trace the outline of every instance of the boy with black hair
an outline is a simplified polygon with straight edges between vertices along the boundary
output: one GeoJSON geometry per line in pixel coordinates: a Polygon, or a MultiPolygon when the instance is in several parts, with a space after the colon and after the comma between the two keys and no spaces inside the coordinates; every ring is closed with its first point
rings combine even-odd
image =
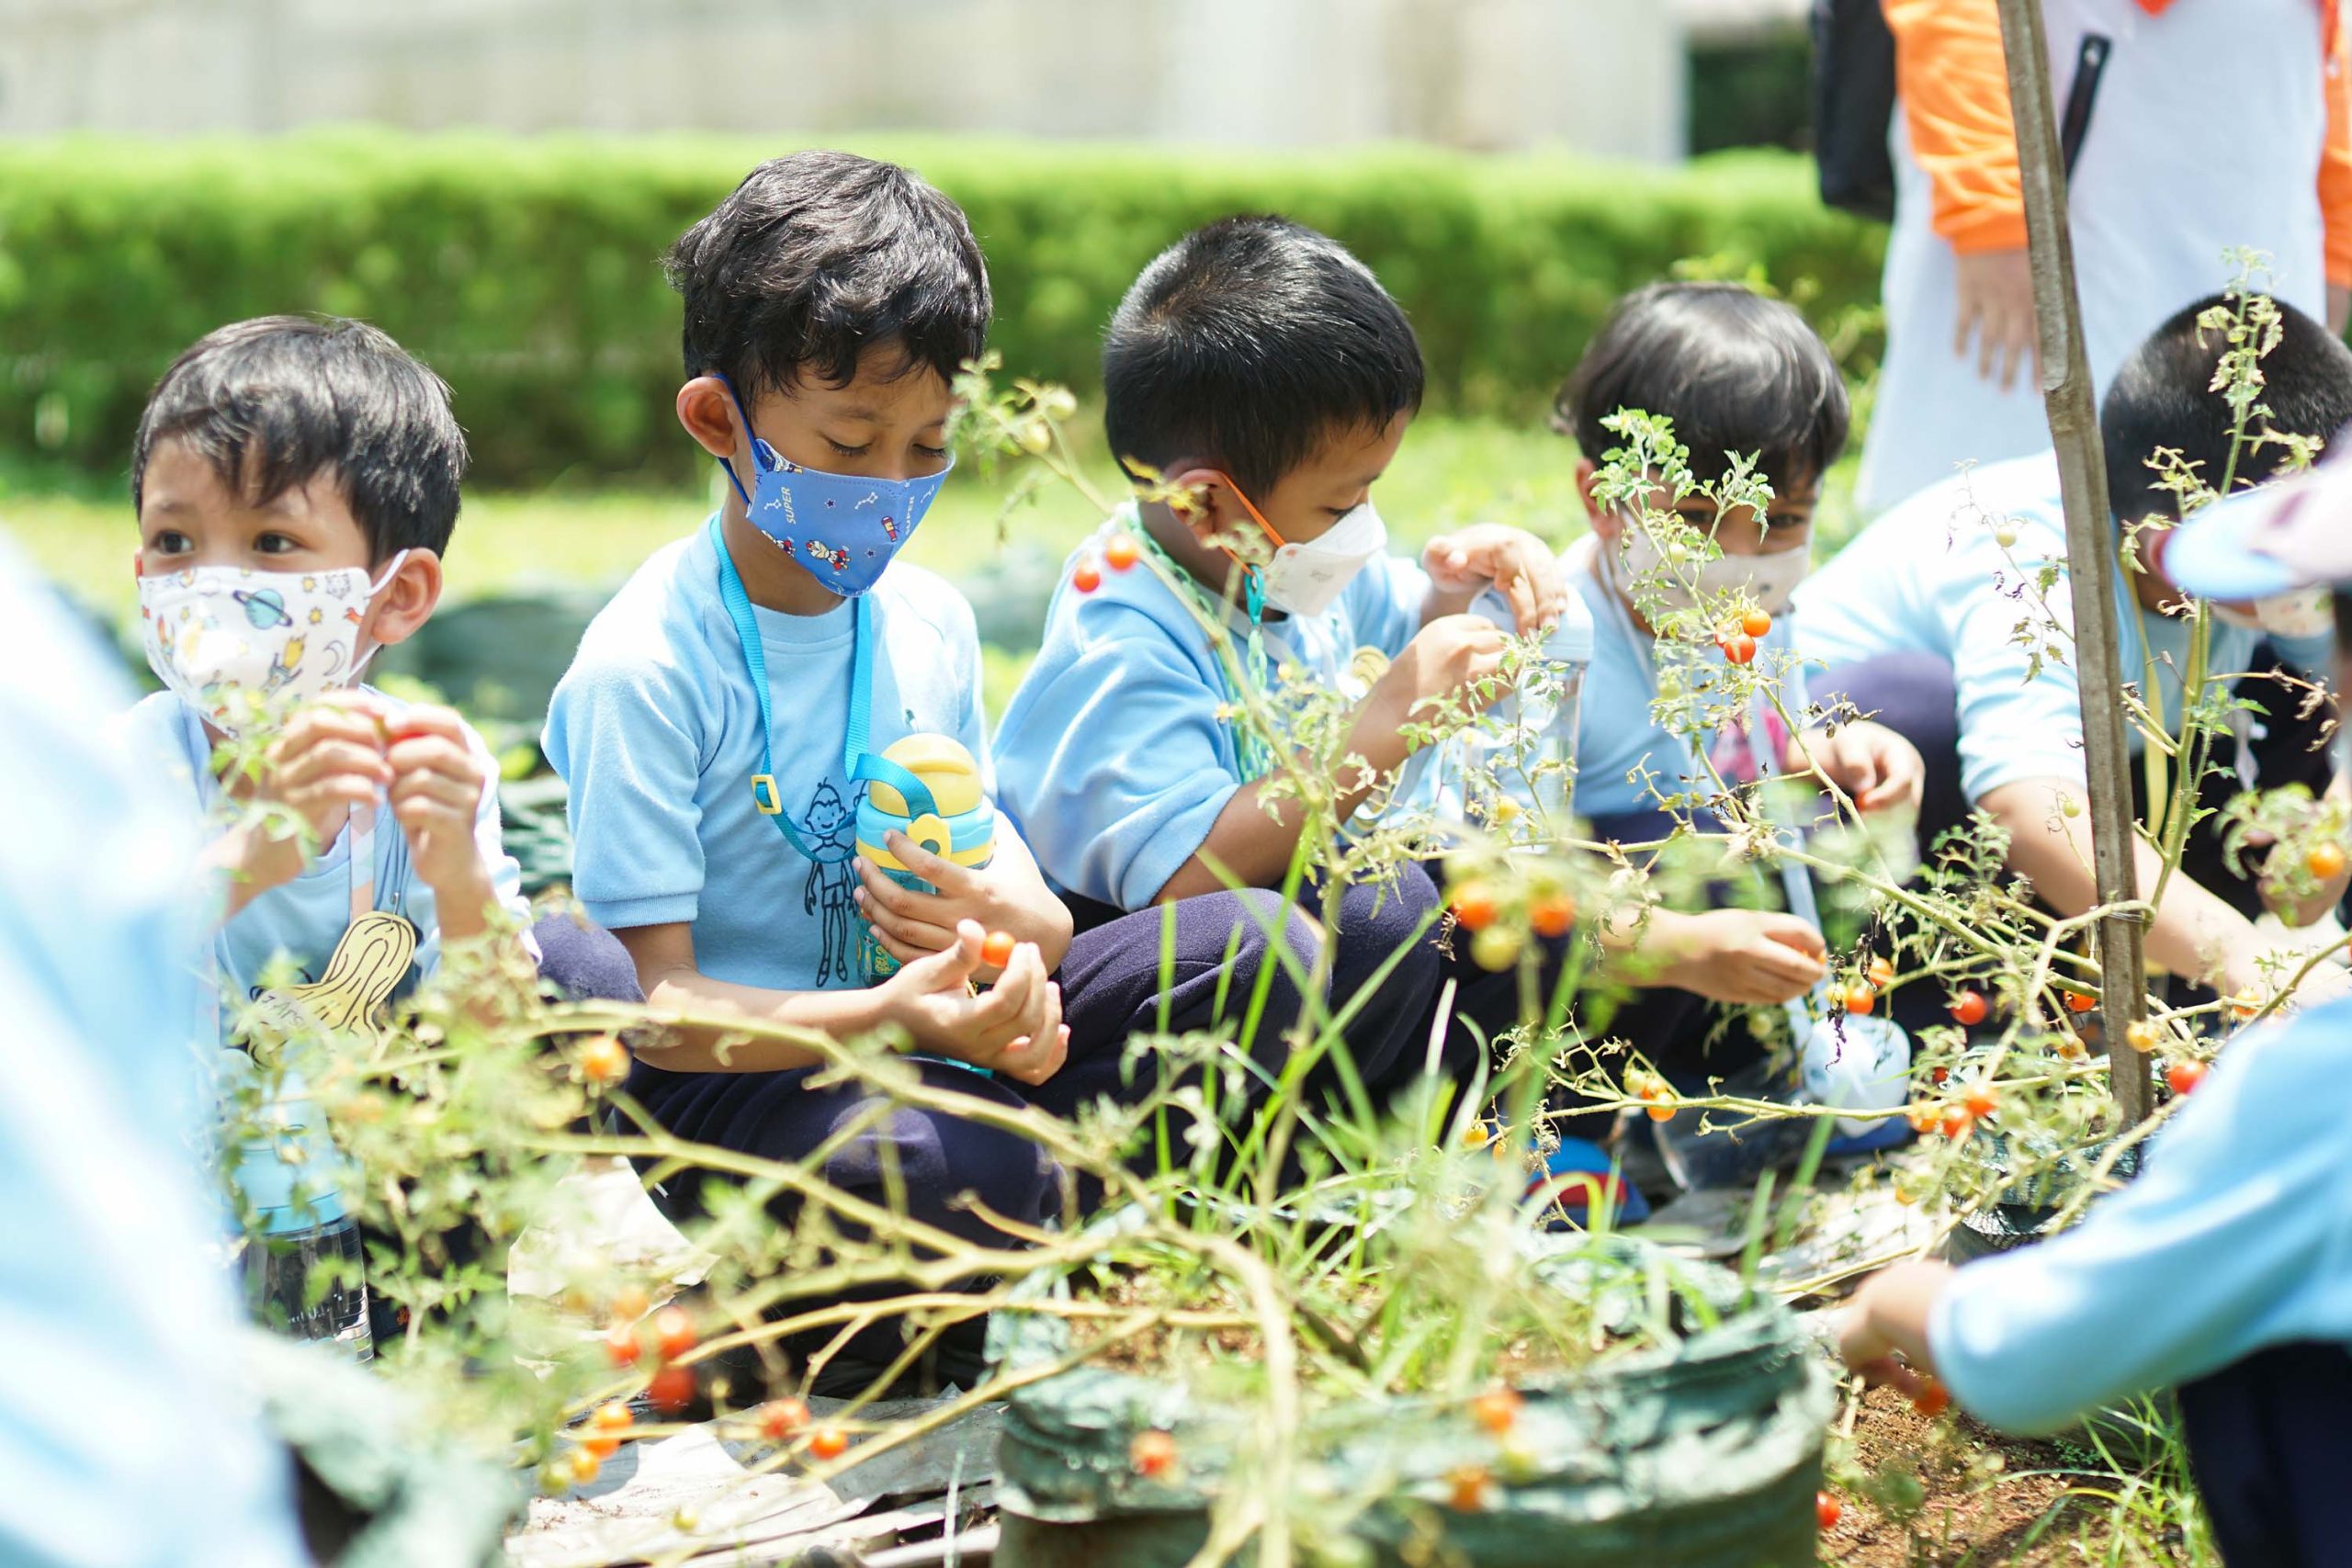
{"type": "MultiPolygon", "coordinates": [[[[2048,453],[1973,471],[1925,491],[1872,524],[1796,593],[1806,649],[1834,662],[1899,654],[1928,655],[1953,670],[1957,729],[1936,716],[1917,739],[1932,773],[1955,772],[1967,799],[2008,832],[2008,864],[2061,914],[2080,915],[2097,902],[2084,791],[2079,692],[2073,657],[2041,658],[2037,649],[2054,640],[2071,644],[2072,610],[2056,459],[2048,453]],[[2045,568],[2056,574],[2047,592],[2033,586],[2045,568]]],[[[2148,465],[2158,452],[2176,451],[2217,488],[2232,468],[2233,412],[2212,380],[2226,342],[2199,317],[2233,300],[2216,294],[2178,311],[2141,345],[2108,389],[2099,412],[2119,551],[2135,524],[2172,517],[2177,503],[2148,465]]],[[[2307,594],[2222,607],[2211,630],[2208,668],[2258,706],[2214,746],[2216,773],[2199,782],[2207,809],[2256,784],[2338,788],[2319,738],[2329,715],[2305,706],[2293,682],[2323,676],[2333,640],[2307,594]]],[[[2164,881],[2145,940],[2150,960],[2177,976],[2234,993],[2267,994],[2266,963],[2286,945],[2254,924],[2266,901],[2259,878],[2233,867],[2215,816],[2196,826],[2180,873],[2164,881]]],[[[2317,321],[2280,300],[2279,341],[2262,359],[2264,424],[2281,433],[2329,440],[2352,416],[2352,351],[2317,321]]],[[[2165,574],[2165,534],[2118,571],[2123,670],[2172,732],[2179,728],[2190,627],[2177,614],[2185,590],[2165,574]]],[[[2286,457],[2281,445],[2263,442],[2234,456],[2237,483],[2267,479],[2286,457]]],[[[2339,874],[2297,913],[2317,915],[2344,894],[2339,874]]],[[[2140,886],[2159,886],[2154,852],[2141,845],[2140,886]]],[[[2322,969],[2304,985],[2336,983],[2322,969]]],[[[2126,732],[2135,753],[2143,742],[2135,727],[2126,732]]]]}
{"type": "MultiPolygon", "coordinates": [[[[905,889],[857,853],[854,817],[882,750],[915,733],[959,741],[987,786],[978,648],[971,610],[945,581],[895,558],[947,477],[951,377],[983,349],[991,301],[981,254],[956,204],[907,169],[837,152],[806,152],[765,162],[675,243],[667,268],[685,304],[679,422],[728,476],[722,505],[701,528],[656,554],[596,618],[552,701],[544,746],[570,785],[578,896],[630,952],[649,999],[686,1012],[774,1021],[845,1037],[894,1029],[925,1055],[924,1076],[964,1093],[1069,1113],[1098,1097],[1125,1095],[1120,1049],[1132,1032],[1215,1027],[1249,997],[1256,970],[1295,929],[1272,899],[1198,900],[1177,912],[1174,972],[1163,980],[1159,918],[1078,936],[1013,828],[998,819],[992,861],[979,868],[929,852],[895,829],[882,846],[936,891],[905,889]],[[854,954],[862,921],[901,966],[873,985],[854,954]],[[1012,938],[1011,953],[990,956],[993,932],[1012,938]]],[[[721,1047],[710,1032],[680,1030],[642,1055],[628,1086],[650,1112],[679,1135],[778,1159],[800,1159],[873,1108],[854,1083],[810,1088],[813,1052],[773,1040],[721,1047]]],[[[837,1188],[888,1203],[899,1172],[915,1217],[968,1236],[1004,1239],[956,1197],[973,1190],[991,1212],[1031,1225],[1046,1217],[1052,1173],[1038,1149],[1008,1133],[906,1110],[831,1153],[822,1172],[837,1188]]],[[[1277,976],[1258,1041],[1274,1050],[1295,993],[1277,976]]]]}
{"type": "MultiPolygon", "coordinates": [[[[1105,426],[1114,454],[1131,472],[1156,471],[1172,498],[1125,505],[1080,558],[1129,535],[1169,569],[1183,597],[1152,571],[1111,572],[1090,592],[1067,581],[1054,597],[1041,652],[1010,703],[997,739],[1005,805],[1034,838],[1042,867],[1088,921],[1225,886],[1279,887],[1302,833],[1296,807],[1278,805],[1272,766],[1220,712],[1234,697],[1200,616],[1219,617],[1272,668],[1293,665],[1322,686],[1340,686],[1359,648],[1374,649],[1388,663],[1356,706],[1350,745],[1374,771],[1348,784],[1339,809],[1351,814],[1407,758],[1402,726],[1498,671],[1505,638],[1494,623],[1464,612],[1484,592],[1504,593],[1522,631],[1549,623],[1564,601],[1551,550],[1521,529],[1479,525],[1431,541],[1419,564],[1391,555],[1369,491],[1392,460],[1423,397],[1423,360],[1405,314],[1363,264],[1329,237],[1273,216],[1238,216],[1187,233],[1146,267],[1113,318],[1104,346],[1105,426]]],[[[1431,879],[1415,866],[1396,889],[1352,888],[1344,897],[1330,995],[1339,1008],[1403,948],[1377,999],[1361,1010],[1351,1042],[1357,1075],[1373,1087],[1394,1085],[1423,1061],[1442,963],[1464,980],[1464,1015],[1487,1033],[1516,1018],[1515,986],[1413,936],[1439,902],[1431,879]]]]}

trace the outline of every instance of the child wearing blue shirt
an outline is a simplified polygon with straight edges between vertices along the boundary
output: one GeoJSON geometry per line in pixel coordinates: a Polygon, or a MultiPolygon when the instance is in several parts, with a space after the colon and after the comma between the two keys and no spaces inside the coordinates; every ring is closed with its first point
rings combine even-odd
{"type": "MultiPolygon", "coordinates": [[[[894,1029],[926,1055],[925,1076],[960,1092],[1071,1113],[1098,1097],[1126,1095],[1120,1052],[1131,1032],[1213,1027],[1238,1012],[1273,942],[1300,941],[1292,915],[1270,898],[1199,900],[1176,912],[1174,971],[1163,981],[1158,917],[1078,936],[1014,826],[998,818],[993,860],[978,870],[931,854],[894,831],[883,845],[937,892],[903,889],[855,852],[854,813],[879,751],[910,734],[960,741],[990,787],[974,616],[956,591],[926,570],[893,560],[948,474],[949,378],[981,351],[991,307],[982,257],[960,209],[906,169],[840,152],[803,152],[764,163],[671,251],[668,272],[684,299],[684,372],[676,414],[729,479],[718,513],[650,560],[590,626],[548,713],[544,747],[569,784],[577,896],[629,951],[649,1000],[686,1012],[772,1021],[846,1037],[894,1029]],[[870,986],[858,950],[865,925],[902,966],[870,986]],[[997,931],[1016,939],[1000,970],[983,950],[997,931]]],[[[649,1112],[679,1135],[781,1160],[799,1159],[872,1108],[858,1086],[808,1087],[813,1053],[772,1040],[720,1047],[712,1032],[680,1029],[643,1054],[628,1084],[649,1112]]],[[[888,1203],[894,1162],[917,1219],[1001,1245],[1004,1238],[955,1200],[969,1190],[993,1212],[1033,1225],[1047,1216],[1053,1172],[1037,1149],[1010,1134],[904,1110],[829,1154],[822,1173],[838,1189],[888,1203]]],[[[1252,1048],[1276,1059],[1295,997],[1278,977],[1252,1048]]]]}
{"type": "MultiPolygon", "coordinates": [[[[2057,463],[2047,454],[1972,471],[1926,491],[1877,520],[1797,592],[1799,621],[1808,651],[1835,662],[1904,654],[1942,660],[1953,671],[1957,707],[1915,736],[1935,773],[1955,772],[1969,801],[2009,832],[2009,863],[2061,914],[2079,915],[2097,902],[2083,794],[2082,735],[2057,463]],[[2032,579],[2047,566],[2058,574],[2048,592],[2036,592],[2032,579]]],[[[2148,465],[2153,454],[2170,448],[2217,486],[2232,464],[2233,413],[2211,382],[2224,343],[2197,318],[2226,301],[2218,295],[2180,310],[2140,348],[2109,388],[2099,410],[2112,509],[2120,527],[2174,515],[2177,502],[2148,465]]],[[[2228,606],[2212,626],[2209,668],[2262,709],[2215,746],[2215,773],[2199,783],[2208,813],[2253,784],[2341,789],[2318,742],[2325,714],[2302,712],[2302,693],[2276,671],[2308,677],[2324,669],[2332,639],[2308,599],[2228,606]]],[[[2195,826],[2181,874],[2166,878],[2145,938],[2149,959],[2175,975],[2232,992],[2267,993],[2264,961],[2277,945],[2254,925],[2266,902],[2258,876],[2233,867],[2213,816],[2195,826]]],[[[2322,325],[2282,302],[2279,344],[2262,358],[2264,423],[2280,432],[2327,439],[2352,416],[2352,353],[2322,325]]],[[[2160,535],[2118,582],[2125,679],[2149,689],[2150,705],[2177,731],[2189,634],[2180,585],[2165,576],[2160,535]]],[[[2234,455],[2239,482],[2267,478],[2284,459],[2280,445],[2260,444],[2234,455]]],[[[2297,913],[2313,915],[2335,903],[2345,889],[2339,875],[2297,913]]],[[[2154,852],[2141,844],[2140,886],[2158,886],[2154,852]]],[[[2135,753],[2143,741],[2133,726],[2126,733],[2135,753]]]]}
{"type": "MultiPolygon", "coordinates": [[[[1009,704],[996,740],[1004,803],[1030,835],[1044,871],[1089,920],[1227,886],[1273,888],[1284,881],[1302,831],[1295,809],[1269,809],[1277,778],[1219,711],[1232,699],[1199,615],[1221,616],[1240,642],[1257,637],[1271,669],[1289,665],[1322,687],[1343,687],[1359,648],[1385,656],[1386,667],[1356,704],[1349,748],[1371,764],[1339,803],[1351,815],[1407,758],[1400,728],[1417,713],[1496,672],[1504,633],[1467,609],[1486,591],[1504,593],[1522,631],[1553,619],[1564,592],[1550,550],[1522,530],[1482,525],[1432,541],[1418,564],[1391,556],[1369,492],[1396,454],[1423,394],[1423,361],[1406,316],[1361,262],[1327,236],[1274,217],[1237,217],[1189,233],[1147,266],[1112,320],[1104,348],[1105,425],[1113,453],[1134,473],[1154,469],[1179,499],[1131,503],[1105,525],[1152,550],[1184,586],[1173,592],[1156,571],[1111,572],[1083,593],[1066,579],[1050,605],[1043,649],[1009,704]],[[1254,564],[1244,569],[1221,540],[1242,538],[1254,564]]],[[[1330,1000],[1343,1007],[1384,964],[1405,949],[1350,1038],[1356,1073],[1370,1087],[1391,1087],[1423,1062],[1442,964],[1463,981],[1460,1012],[1487,1034],[1516,1021],[1516,978],[1489,976],[1413,934],[1439,901],[1430,876],[1408,866],[1401,888],[1352,887],[1342,896],[1330,1000]]]]}
{"type": "MultiPolygon", "coordinates": [[[[1992,1425],[2024,1433],[2050,1432],[2125,1396],[2177,1386],[2195,1477],[2224,1560],[2237,1568],[2308,1568],[2342,1562],[2352,1529],[2352,1145],[2345,1061],[2352,1002],[2338,999],[2236,1041],[2149,1144],[2144,1171],[2124,1190],[2097,1201],[2076,1228],[2038,1245],[1953,1269],[1940,1263],[1906,1263],[1872,1277],[1858,1292],[1838,1325],[1842,1353],[1854,1369],[1917,1393],[1922,1375],[1939,1376],[1962,1406],[1992,1425]]],[[[2177,588],[2245,606],[2333,581],[2336,689],[2352,677],[2343,640],[2352,629],[2352,497],[2342,472],[2323,471],[2309,481],[2220,502],[2173,536],[2165,564],[2177,588]]]]}

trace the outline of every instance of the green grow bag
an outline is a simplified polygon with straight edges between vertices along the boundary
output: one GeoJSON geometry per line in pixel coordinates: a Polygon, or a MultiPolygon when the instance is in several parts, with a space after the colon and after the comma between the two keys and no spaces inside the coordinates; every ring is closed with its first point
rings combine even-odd
{"type": "MultiPolygon", "coordinates": [[[[1609,1242],[1618,1257],[1666,1270],[1711,1311],[1680,1308],[1689,1330],[1679,1344],[1629,1351],[1578,1371],[1526,1379],[1517,1385],[1525,1402],[1505,1450],[1461,1408],[1401,1395],[1309,1409],[1299,1466],[1306,1484],[1356,1510],[1346,1529],[1373,1564],[1445,1562],[1495,1568],[1807,1568],[1816,1562],[1815,1497],[1835,1388],[1792,1314],[1773,1300],[1743,1304],[1739,1281],[1720,1268],[1680,1261],[1629,1238],[1609,1242]],[[1495,1483],[1483,1509],[1457,1513],[1449,1505],[1449,1472],[1467,1464],[1487,1466],[1495,1483]]],[[[1001,1568],[1178,1568],[1207,1540],[1211,1502],[1226,1475],[1250,1464],[1256,1416],[1240,1404],[1203,1404],[1176,1382],[1082,1366],[1014,1391],[1000,1437],[998,1491],[1001,1568]],[[1128,1457],[1134,1438],[1150,1427],[1173,1434],[1182,1467],[1157,1479],[1137,1474],[1128,1457]]],[[[1071,1343],[1063,1319],[1004,1313],[991,1325],[991,1354],[1008,1371],[1066,1356],[1071,1343]]],[[[1530,1236],[1538,1271],[1563,1292],[1592,1286],[1590,1259],[1544,1237],[1530,1236]]]]}

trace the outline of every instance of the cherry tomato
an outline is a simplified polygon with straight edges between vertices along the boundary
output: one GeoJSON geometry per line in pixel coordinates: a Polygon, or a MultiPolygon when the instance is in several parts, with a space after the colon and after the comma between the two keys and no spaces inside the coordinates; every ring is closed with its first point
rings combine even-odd
{"type": "Polygon", "coordinates": [[[849,1445],[847,1435],[838,1427],[827,1426],[818,1429],[809,1438],[808,1452],[819,1461],[828,1461],[838,1458],[846,1451],[849,1445]]]}
{"type": "Polygon", "coordinates": [[[1494,1436],[1502,1437],[1510,1432],[1517,1421],[1523,1401],[1517,1392],[1507,1387],[1497,1387],[1475,1397],[1470,1404],[1471,1414],[1479,1426],[1494,1436]]]}
{"type": "Polygon", "coordinates": [[[2331,880],[2344,874],[2347,862],[2346,852],[2342,846],[2330,840],[2314,845],[2306,856],[2307,868],[2314,878],[2324,882],[2331,880]]]}
{"type": "Polygon", "coordinates": [[[1136,541],[1131,535],[1121,533],[1114,536],[1106,544],[1103,554],[1104,562],[1114,570],[1123,572],[1134,568],[1139,558],[1139,548],[1136,541]]]}
{"type": "Polygon", "coordinates": [[[1075,590],[1081,594],[1090,594],[1101,586],[1101,573],[1091,561],[1082,561],[1073,571],[1071,581],[1075,590]]]}
{"type": "Polygon", "coordinates": [[[651,1320],[658,1348],[664,1359],[674,1359],[694,1348],[697,1341],[697,1336],[692,1318],[683,1308],[674,1305],[662,1308],[651,1320]]]}
{"type": "Polygon", "coordinates": [[[1676,1109],[1670,1101],[1666,1101],[1661,1095],[1657,1101],[1650,1104],[1646,1112],[1649,1118],[1655,1122],[1662,1122],[1672,1119],[1676,1113],[1676,1109]]]}
{"type": "Polygon", "coordinates": [[[1944,1066],[1936,1066],[1931,1072],[1932,1082],[1940,1087],[1949,1081],[1951,1068],[1944,1066]]]}
{"type": "Polygon", "coordinates": [[[694,1398],[696,1387],[695,1375],[692,1368],[673,1365],[663,1367],[654,1374],[647,1388],[648,1397],[656,1408],[666,1414],[674,1415],[685,1409],[694,1398]]]}
{"type": "Polygon", "coordinates": [[[1942,1134],[1948,1138],[1956,1140],[1966,1135],[1973,1128],[1973,1119],[1963,1107],[1954,1107],[1947,1110],[1942,1116],[1939,1123],[1942,1134]]]}
{"type": "Polygon", "coordinates": [[[1951,1397],[1946,1388],[1939,1382],[1929,1380],[1913,1401],[1913,1407],[1917,1414],[1931,1418],[1940,1414],[1951,1405],[1951,1397]]]}
{"type": "Polygon", "coordinates": [[[1449,1505],[1456,1512],[1479,1512],[1487,1506],[1492,1489],[1492,1477],[1485,1466],[1472,1464],[1458,1467],[1448,1473],[1449,1505]]]}
{"type": "Polygon", "coordinates": [[[1451,907],[1457,925],[1475,933],[1492,926],[1498,914],[1497,903],[1490,889],[1484,883],[1474,882],[1465,884],[1455,889],[1451,907]]]}
{"type": "Polygon", "coordinates": [[[2125,1031],[2126,1042],[2134,1049],[2143,1053],[2153,1052],[2160,1042],[2161,1032],[2157,1025],[2143,1020],[2132,1022],[2125,1031]]]}
{"type": "Polygon", "coordinates": [[[1531,928],[1540,936],[1555,940],[1566,936],[1571,928],[1577,908],[1573,897],[1564,893],[1539,896],[1530,906],[1529,916],[1531,928]]]}
{"type": "Polygon", "coordinates": [[[1016,947],[1015,940],[1008,932],[995,931],[988,934],[983,943],[981,953],[983,963],[990,967],[1001,970],[1011,963],[1016,947]]]}
{"type": "Polygon", "coordinates": [[[1892,986],[1895,977],[1895,972],[1892,963],[1883,957],[1872,957],[1867,967],[1867,977],[1873,987],[1883,990],[1892,986]]]}
{"type": "Polygon", "coordinates": [[[634,1425],[634,1416],[625,1401],[614,1400],[601,1404],[591,1414],[590,1425],[599,1431],[607,1433],[626,1430],[634,1425]]]}
{"type": "Polygon", "coordinates": [[[1733,664],[1747,665],[1754,660],[1757,650],[1756,639],[1743,632],[1723,638],[1718,645],[1725,660],[1733,664]]]}
{"type": "Polygon", "coordinates": [[[806,1404],[796,1396],[769,1401],[760,1407],[758,1413],[759,1427],[763,1436],[773,1441],[786,1441],[797,1435],[807,1425],[809,1416],[806,1404]]]}
{"type": "Polygon", "coordinates": [[[1876,991],[1865,982],[1856,981],[1844,987],[1842,998],[1847,1011],[1853,1016],[1868,1016],[1875,1010],[1876,991]]]}
{"type": "Polygon", "coordinates": [[[1472,939],[1471,956],[1481,968],[1497,973],[1509,969],[1518,961],[1523,944],[1518,933],[1507,927],[1493,926],[1476,931],[1472,939]]]}
{"type": "Polygon", "coordinates": [[[578,1066],[583,1079],[594,1088],[605,1089],[618,1084],[627,1077],[630,1064],[630,1054],[616,1037],[607,1034],[592,1039],[581,1050],[578,1059],[578,1066]]]}
{"type": "Polygon", "coordinates": [[[1484,1146],[1491,1141],[1493,1134],[1484,1122],[1473,1122],[1464,1127],[1462,1136],[1464,1146],[1475,1149],[1484,1146]]]}
{"type": "Polygon", "coordinates": [[[1983,995],[1974,989],[1963,989],[1954,995],[1949,1004],[1949,1010],[1955,1022],[1963,1027],[1973,1027],[1983,1022],[1989,1013],[1988,1004],[1983,995]]]}
{"type": "Polygon", "coordinates": [[[1158,1429],[1148,1429],[1136,1434],[1130,1443],[1129,1457],[1131,1468],[1138,1474],[1148,1479],[1160,1479],[1171,1473],[1177,1466],[1180,1457],[1179,1446],[1171,1433],[1158,1429]]]}
{"type": "Polygon", "coordinates": [[[1834,1528],[1842,1516],[1842,1503],[1826,1491],[1816,1492],[1816,1519],[1820,1529],[1826,1530],[1834,1528]]]}
{"type": "Polygon", "coordinates": [[[2174,1094],[2184,1096],[2195,1090],[2206,1077],[2209,1068],[2204,1062],[2185,1058],[2173,1063],[2166,1070],[2166,1080],[2174,1094]]]}
{"type": "Polygon", "coordinates": [[[579,1440],[580,1450],[600,1461],[613,1457],[619,1448],[619,1439],[615,1437],[593,1437],[579,1440]]]}
{"type": "Polygon", "coordinates": [[[584,1446],[574,1450],[568,1458],[568,1468],[572,1485],[584,1486],[594,1482],[601,1471],[601,1458],[584,1446]]]}
{"type": "Polygon", "coordinates": [[[1998,1100],[1996,1092],[1990,1085],[1979,1085],[1969,1089],[1962,1101],[1972,1117],[1980,1119],[1990,1116],[1997,1107],[1998,1100]]]}
{"type": "Polygon", "coordinates": [[[1772,628],[1773,621],[1771,615],[1760,609],[1749,610],[1743,617],[1740,629],[1749,637],[1760,639],[1768,636],[1772,628]]]}
{"type": "Polygon", "coordinates": [[[2077,1013],[2086,1013],[2098,1006],[2098,998],[2088,993],[2070,989],[2064,993],[2064,1005],[2068,1010],[2077,1013]]]}
{"type": "Polygon", "coordinates": [[[616,1367],[627,1367],[638,1362],[642,1348],[637,1325],[628,1322],[616,1322],[605,1332],[603,1342],[608,1357],[616,1367]]]}
{"type": "Polygon", "coordinates": [[[2254,991],[2247,990],[2238,993],[2230,998],[2231,1011],[2240,1021],[2251,1020],[2262,1008],[2262,998],[2254,991]]]}
{"type": "Polygon", "coordinates": [[[611,1313],[616,1320],[632,1323],[644,1315],[650,1306],[650,1301],[647,1292],[640,1286],[630,1284],[620,1288],[612,1297],[611,1313]]]}
{"type": "Polygon", "coordinates": [[[1938,1126],[1940,1114],[1935,1107],[1923,1103],[1911,1105],[1906,1111],[1906,1121],[1915,1133],[1924,1134],[1938,1126]]]}

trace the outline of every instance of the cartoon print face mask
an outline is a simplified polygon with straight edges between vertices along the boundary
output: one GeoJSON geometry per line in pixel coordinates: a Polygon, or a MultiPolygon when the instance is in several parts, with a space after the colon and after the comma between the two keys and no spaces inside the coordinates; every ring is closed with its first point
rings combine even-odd
{"type": "Polygon", "coordinates": [[[910,479],[856,477],[808,468],[785,459],[752,430],[748,412],[736,396],[736,404],[752,439],[753,487],[747,491],[731,462],[721,463],[743,501],[749,521],[831,592],[852,598],[869,592],[927,512],[954,466],[952,459],[935,474],[910,479]]]}
{"type": "Polygon", "coordinates": [[[234,735],[243,695],[310,699],[356,680],[372,649],[359,650],[361,629],[374,595],[397,571],[407,552],[401,551],[373,579],[364,568],[279,572],[232,567],[195,567],[137,579],[144,647],[149,665],[163,684],[223,732],[234,735]]]}

